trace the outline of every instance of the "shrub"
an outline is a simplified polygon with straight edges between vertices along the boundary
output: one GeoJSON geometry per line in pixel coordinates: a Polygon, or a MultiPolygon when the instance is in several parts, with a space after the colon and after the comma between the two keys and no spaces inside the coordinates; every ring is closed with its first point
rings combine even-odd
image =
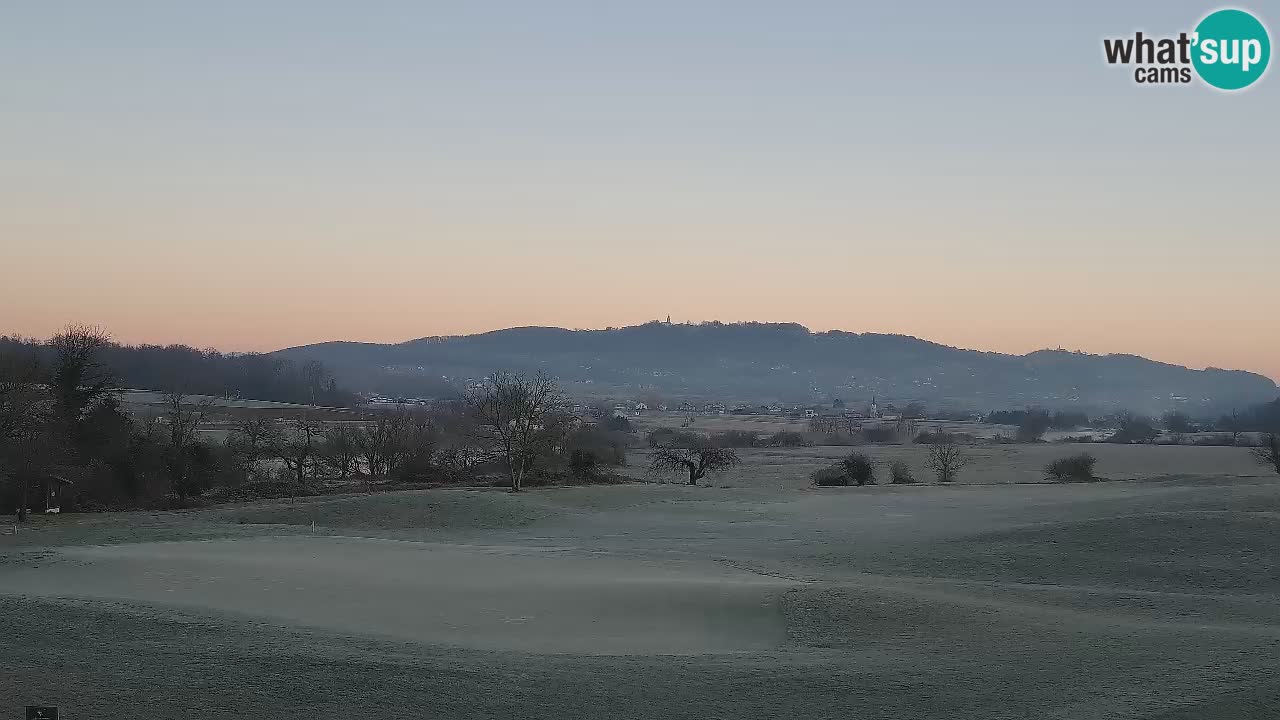
{"type": "Polygon", "coordinates": [[[1054,442],[1061,444],[1069,444],[1073,443],[1077,444],[1084,443],[1091,443],[1095,441],[1091,435],[1074,435],[1072,436],[1065,436],[1058,439],[1054,442]]]}
{"type": "Polygon", "coordinates": [[[577,478],[587,478],[593,476],[596,472],[600,463],[595,453],[589,450],[576,449],[572,451],[569,462],[570,471],[573,476],[577,478]]]}
{"type": "Polygon", "coordinates": [[[954,435],[947,433],[940,430],[926,430],[915,436],[913,442],[917,444],[953,444],[957,441],[954,435]]]}
{"type": "Polygon", "coordinates": [[[828,446],[858,446],[864,444],[863,438],[859,434],[833,433],[820,437],[817,444],[828,446]]]}
{"type": "MultiPolygon", "coordinates": [[[[945,444],[972,445],[978,443],[978,438],[972,434],[959,432],[951,433],[940,431],[931,432],[926,431],[917,435],[912,442],[919,444],[945,444]]],[[[1001,442],[1001,437],[993,438],[993,442],[1001,442]]],[[[1002,441],[1014,442],[1005,437],[1002,441]]]]}
{"type": "Polygon", "coordinates": [[[564,441],[564,449],[568,452],[571,464],[575,450],[593,455],[596,463],[601,466],[610,465],[614,466],[625,465],[627,446],[630,436],[626,433],[602,430],[598,427],[583,426],[571,431],[564,441]]]}
{"type": "Polygon", "coordinates": [[[1257,444],[1250,452],[1253,457],[1261,464],[1270,467],[1280,474],[1280,434],[1273,432],[1261,435],[1257,444]]]}
{"type": "Polygon", "coordinates": [[[837,486],[849,486],[849,477],[842,466],[834,465],[833,466],[822,468],[816,471],[812,475],[815,485],[824,487],[837,486]]]}
{"type": "Polygon", "coordinates": [[[887,426],[877,426],[862,429],[862,434],[866,441],[870,443],[892,443],[898,441],[898,435],[895,428],[887,426]]]}
{"type": "Polygon", "coordinates": [[[1034,409],[1028,411],[1023,417],[1015,435],[1019,442],[1039,442],[1052,424],[1052,417],[1046,410],[1034,409]]]}
{"type": "Polygon", "coordinates": [[[891,484],[912,484],[917,482],[909,465],[904,460],[893,460],[889,466],[890,480],[891,484]]]}
{"type": "Polygon", "coordinates": [[[669,444],[675,439],[678,434],[674,429],[662,427],[649,432],[646,437],[649,447],[654,448],[669,444]]]}
{"type": "Polygon", "coordinates": [[[1116,417],[1117,431],[1109,438],[1107,442],[1128,444],[1137,443],[1151,443],[1159,435],[1159,431],[1155,428],[1154,421],[1147,417],[1127,412],[1122,412],[1116,417]]]}
{"type": "Polygon", "coordinates": [[[1228,433],[1221,433],[1195,438],[1193,444],[1199,446],[1235,446],[1236,440],[1228,433]]]}
{"type": "Polygon", "coordinates": [[[604,420],[599,423],[603,429],[609,431],[630,433],[635,431],[634,426],[629,419],[624,416],[614,415],[604,420]]]}
{"type": "Polygon", "coordinates": [[[841,465],[850,482],[860,486],[868,484],[876,484],[874,465],[870,457],[863,453],[857,452],[852,452],[842,460],[841,465]]]}
{"type": "Polygon", "coordinates": [[[1090,420],[1087,414],[1079,411],[1055,411],[1052,417],[1051,428],[1059,430],[1071,430],[1089,425],[1090,420]]]}
{"type": "Polygon", "coordinates": [[[766,444],[771,447],[803,447],[809,444],[804,434],[798,432],[786,431],[781,431],[772,435],[766,440],[766,444]]]}
{"type": "Polygon", "coordinates": [[[1094,478],[1093,473],[1097,458],[1088,453],[1080,453],[1054,460],[1045,467],[1045,471],[1050,478],[1056,481],[1088,481],[1094,478]]]}
{"type": "Polygon", "coordinates": [[[710,436],[712,444],[718,447],[739,448],[750,448],[759,445],[759,434],[753,431],[731,430],[710,436]]]}

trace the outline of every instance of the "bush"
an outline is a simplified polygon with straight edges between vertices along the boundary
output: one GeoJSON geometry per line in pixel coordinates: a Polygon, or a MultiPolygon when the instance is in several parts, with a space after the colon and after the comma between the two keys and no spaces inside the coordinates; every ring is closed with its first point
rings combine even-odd
{"type": "Polygon", "coordinates": [[[602,466],[607,465],[614,466],[625,465],[627,445],[630,438],[626,433],[602,430],[597,427],[585,426],[572,431],[565,441],[565,449],[569,454],[571,465],[574,453],[579,451],[593,455],[596,463],[602,466]]]}
{"type": "Polygon", "coordinates": [[[1094,438],[1089,435],[1077,435],[1073,436],[1065,436],[1058,439],[1054,442],[1061,444],[1071,444],[1090,443],[1094,442],[1094,438]]]}
{"type": "Polygon", "coordinates": [[[849,486],[849,477],[843,467],[837,465],[824,468],[815,471],[812,475],[815,485],[824,487],[839,486],[849,486]]]}
{"type": "Polygon", "coordinates": [[[712,444],[718,447],[739,448],[751,448],[759,445],[759,433],[752,431],[730,430],[710,436],[712,444]]]}
{"type": "Polygon", "coordinates": [[[1045,471],[1050,478],[1056,481],[1088,481],[1094,478],[1093,472],[1096,462],[1096,458],[1087,452],[1056,459],[1045,467],[1045,471]]]}
{"type": "Polygon", "coordinates": [[[1039,442],[1052,424],[1052,417],[1046,410],[1034,409],[1029,411],[1023,416],[1015,436],[1019,442],[1039,442]]]}
{"type": "Polygon", "coordinates": [[[912,484],[917,482],[909,465],[904,460],[894,460],[889,467],[890,480],[891,484],[912,484]]]}
{"type": "Polygon", "coordinates": [[[595,474],[600,464],[599,459],[591,450],[574,449],[570,456],[569,465],[571,474],[576,478],[589,478],[595,474]]]}
{"type": "Polygon", "coordinates": [[[886,426],[877,426],[862,429],[862,434],[865,440],[870,443],[895,443],[899,441],[898,433],[894,427],[886,426]]]}
{"type": "Polygon", "coordinates": [[[649,432],[646,437],[647,442],[650,448],[654,448],[670,444],[678,435],[677,431],[670,428],[662,427],[649,432]]]}
{"type": "Polygon", "coordinates": [[[818,437],[817,444],[827,446],[858,446],[864,444],[862,437],[858,434],[836,433],[818,437]]]}
{"type": "Polygon", "coordinates": [[[852,452],[842,460],[841,465],[850,482],[860,486],[868,484],[876,484],[874,464],[869,456],[859,452],[852,452]]]}
{"type": "Polygon", "coordinates": [[[1280,434],[1273,432],[1261,434],[1256,445],[1249,453],[1261,464],[1275,470],[1280,475],[1280,434]]]}
{"type": "MultiPolygon", "coordinates": [[[[934,445],[939,444],[973,445],[978,443],[978,437],[968,433],[951,433],[940,431],[930,432],[926,431],[917,435],[912,441],[918,444],[934,445]]],[[[1009,438],[993,438],[993,442],[1013,442],[1009,438]]]]}
{"type": "Polygon", "coordinates": [[[1222,433],[1195,438],[1192,443],[1197,446],[1233,446],[1237,443],[1230,433],[1222,433]]]}
{"type": "Polygon", "coordinates": [[[1150,418],[1123,411],[1116,418],[1117,430],[1106,442],[1127,444],[1138,443],[1152,443],[1159,434],[1154,423],[1150,418]]]}
{"type": "Polygon", "coordinates": [[[804,434],[797,432],[785,431],[781,431],[768,437],[765,443],[770,447],[803,447],[809,444],[804,434]]]}
{"type": "Polygon", "coordinates": [[[608,431],[630,433],[635,431],[634,426],[629,419],[623,416],[613,415],[598,423],[603,429],[608,431]]]}
{"type": "Polygon", "coordinates": [[[946,433],[940,430],[926,430],[915,436],[913,442],[917,444],[954,444],[956,441],[956,437],[950,433],[946,433]]]}

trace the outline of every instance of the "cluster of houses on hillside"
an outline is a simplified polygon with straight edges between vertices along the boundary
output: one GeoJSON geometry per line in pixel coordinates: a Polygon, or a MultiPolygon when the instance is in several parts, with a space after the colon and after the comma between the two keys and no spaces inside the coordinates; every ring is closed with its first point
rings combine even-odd
{"type": "Polygon", "coordinates": [[[756,405],[744,404],[727,405],[719,402],[696,403],[688,401],[673,405],[665,404],[649,404],[643,401],[613,403],[611,409],[606,406],[579,404],[573,406],[574,414],[585,416],[608,414],[621,417],[638,416],[650,412],[673,412],[689,415],[761,415],[796,418],[839,417],[854,419],[871,419],[896,420],[904,418],[904,412],[891,403],[881,406],[874,398],[861,409],[851,409],[839,400],[831,405],[787,406],[779,404],[756,405]]]}
{"type": "Polygon", "coordinates": [[[410,406],[430,406],[439,401],[431,398],[407,397],[393,397],[376,394],[366,397],[366,404],[373,406],[387,407],[410,406]]]}
{"type": "MultiPolygon", "coordinates": [[[[799,418],[840,417],[851,419],[876,419],[892,421],[917,416],[909,410],[903,411],[890,402],[882,406],[875,398],[856,409],[838,399],[828,405],[785,405],[777,403],[756,405],[742,403],[730,405],[720,402],[697,403],[687,400],[676,404],[648,402],[642,400],[604,404],[574,403],[570,409],[573,414],[583,417],[601,417],[605,416],[632,417],[652,412],[673,412],[688,415],[751,415],[799,418]]],[[[367,397],[368,406],[388,408],[403,406],[429,407],[440,401],[432,398],[393,396],[374,394],[367,397]]]]}

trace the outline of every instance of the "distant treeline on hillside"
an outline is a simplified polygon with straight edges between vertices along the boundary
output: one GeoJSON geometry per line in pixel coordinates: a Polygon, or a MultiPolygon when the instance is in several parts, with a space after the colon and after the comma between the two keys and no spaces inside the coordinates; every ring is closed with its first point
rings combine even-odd
{"type": "MultiPolygon", "coordinates": [[[[101,349],[101,362],[113,370],[115,386],[227,397],[334,406],[345,406],[358,402],[357,396],[340,388],[329,369],[321,362],[313,360],[299,362],[279,356],[257,354],[224,353],[211,349],[198,349],[183,345],[125,345],[113,343],[101,349]]],[[[55,351],[47,343],[28,338],[0,335],[0,357],[7,355],[34,356],[46,367],[50,365],[55,351]]]]}
{"type": "Polygon", "coordinates": [[[1058,411],[1051,413],[1045,410],[1029,409],[1001,410],[991,412],[986,418],[988,422],[995,424],[1019,426],[1024,424],[1030,416],[1038,414],[1043,416],[1043,420],[1046,427],[1058,430],[1069,430],[1085,426],[1091,423],[1088,413],[1069,411],[1058,411]]]}
{"type": "Polygon", "coordinates": [[[1280,399],[1271,402],[1255,406],[1242,413],[1239,419],[1240,426],[1246,430],[1266,432],[1280,431],[1280,399]]]}
{"type": "MultiPolygon", "coordinates": [[[[1280,398],[1270,402],[1258,404],[1217,416],[1206,416],[1196,417],[1180,411],[1171,411],[1158,418],[1144,418],[1154,426],[1158,423],[1173,431],[1210,431],[1271,432],[1280,431],[1280,398]]],[[[1041,433],[1047,429],[1070,430],[1094,424],[1105,425],[1115,425],[1120,414],[1092,418],[1083,412],[1062,411],[1050,412],[1041,408],[995,410],[984,417],[986,421],[995,424],[1025,427],[1039,427],[1041,433]]]]}
{"type": "Polygon", "coordinates": [[[468,336],[423,338],[402,343],[327,342],[277,351],[274,355],[299,361],[318,360],[326,363],[346,386],[358,391],[409,396],[448,396],[469,380],[478,380],[497,368],[551,374],[571,390],[588,387],[592,394],[631,397],[647,392],[693,400],[761,404],[807,405],[823,397],[868,402],[874,398],[921,402],[932,407],[985,408],[1037,406],[1058,410],[1110,413],[1125,409],[1156,415],[1182,406],[1195,415],[1216,415],[1276,398],[1276,382],[1256,373],[1212,368],[1197,370],[1130,355],[1096,355],[1051,349],[1018,355],[960,349],[907,336],[837,331],[813,332],[797,324],[725,323],[681,324],[654,322],[636,326],[601,330],[574,330],[550,327],[512,328],[468,336]]]}

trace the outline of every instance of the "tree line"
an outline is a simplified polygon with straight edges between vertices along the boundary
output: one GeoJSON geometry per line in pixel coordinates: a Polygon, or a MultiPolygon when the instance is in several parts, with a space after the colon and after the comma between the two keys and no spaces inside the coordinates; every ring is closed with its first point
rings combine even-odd
{"type": "Polygon", "coordinates": [[[112,371],[112,382],[119,387],[200,394],[226,398],[240,398],[328,406],[349,406],[359,402],[358,396],[341,388],[328,367],[316,360],[300,362],[271,355],[252,353],[223,353],[213,349],[199,349],[183,345],[128,345],[112,342],[107,334],[94,328],[72,326],[46,341],[14,336],[0,336],[0,356],[32,358],[42,367],[51,368],[58,360],[60,349],[57,345],[69,334],[96,334],[100,341],[94,348],[95,360],[112,371]]]}
{"type": "Polygon", "coordinates": [[[1217,437],[1199,438],[1197,443],[1238,446],[1251,443],[1248,433],[1270,433],[1280,431],[1280,399],[1241,410],[1233,410],[1216,418],[1195,418],[1185,411],[1172,410],[1155,417],[1129,411],[1122,411],[1093,419],[1083,412],[1063,411],[1052,412],[1041,408],[993,411],[985,418],[989,423],[1016,426],[1014,438],[1020,442],[1039,442],[1049,430],[1071,430],[1089,426],[1113,428],[1114,432],[1106,441],[1118,443],[1153,443],[1164,432],[1172,444],[1182,444],[1188,434],[1216,433],[1217,437]]]}
{"type": "Polygon", "coordinates": [[[401,408],[369,412],[357,419],[340,421],[309,418],[305,413],[292,419],[222,418],[214,399],[171,389],[162,404],[149,413],[127,413],[114,391],[121,375],[108,361],[116,345],[97,328],[74,326],[43,343],[11,343],[0,350],[0,503],[24,520],[29,508],[40,509],[55,495],[59,505],[81,509],[185,506],[214,489],[224,497],[309,495],[329,489],[401,482],[471,482],[501,473],[512,490],[559,479],[596,480],[607,476],[607,468],[625,463],[628,432],[578,420],[556,383],[547,377],[495,372],[459,399],[430,408],[401,408]]]}

